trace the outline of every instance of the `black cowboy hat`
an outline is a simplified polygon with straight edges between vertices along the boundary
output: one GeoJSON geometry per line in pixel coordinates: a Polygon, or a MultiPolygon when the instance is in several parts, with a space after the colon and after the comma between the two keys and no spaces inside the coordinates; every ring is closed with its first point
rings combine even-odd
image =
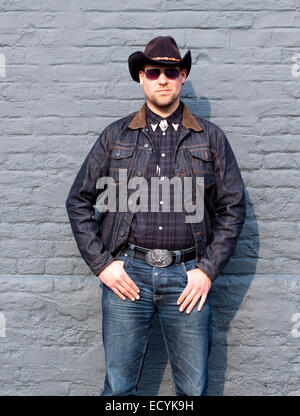
{"type": "Polygon", "coordinates": [[[182,59],[175,40],[169,36],[164,37],[158,36],[150,41],[143,52],[139,51],[135,52],[129,56],[128,61],[129,70],[132,77],[136,82],[139,82],[139,72],[146,64],[159,65],[169,65],[178,66],[187,70],[187,77],[191,68],[191,53],[189,50],[182,59]]]}

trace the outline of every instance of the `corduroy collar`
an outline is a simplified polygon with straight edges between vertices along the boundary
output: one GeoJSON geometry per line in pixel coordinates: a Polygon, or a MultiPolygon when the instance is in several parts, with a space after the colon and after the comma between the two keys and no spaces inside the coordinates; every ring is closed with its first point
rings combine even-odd
{"type": "MultiPolygon", "coordinates": [[[[183,102],[182,124],[182,125],[188,129],[192,129],[199,132],[203,130],[196,119],[189,111],[186,105],[183,102]]],[[[144,104],[141,108],[136,114],[130,123],[128,127],[131,129],[135,129],[144,128],[146,127],[146,103],[144,103],[144,104]]]]}

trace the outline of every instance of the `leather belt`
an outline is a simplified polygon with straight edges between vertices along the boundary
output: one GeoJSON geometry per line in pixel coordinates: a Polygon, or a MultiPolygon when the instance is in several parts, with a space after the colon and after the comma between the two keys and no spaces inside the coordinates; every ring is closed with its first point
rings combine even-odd
{"type": "Polygon", "coordinates": [[[149,265],[156,267],[166,267],[172,264],[177,264],[191,260],[196,258],[196,246],[191,247],[183,250],[177,250],[171,251],[163,249],[150,249],[129,243],[125,251],[126,252],[136,258],[145,260],[149,265]]]}

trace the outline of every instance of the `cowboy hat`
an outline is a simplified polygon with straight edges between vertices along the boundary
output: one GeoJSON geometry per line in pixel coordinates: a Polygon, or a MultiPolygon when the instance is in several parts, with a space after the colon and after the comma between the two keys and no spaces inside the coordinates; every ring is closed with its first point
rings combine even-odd
{"type": "Polygon", "coordinates": [[[187,77],[191,68],[191,54],[190,49],[182,59],[175,40],[169,36],[158,36],[150,41],[143,52],[139,51],[135,52],[129,56],[128,61],[129,70],[132,77],[136,82],[139,82],[139,71],[143,69],[145,64],[160,65],[167,65],[178,66],[187,70],[187,77]]]}

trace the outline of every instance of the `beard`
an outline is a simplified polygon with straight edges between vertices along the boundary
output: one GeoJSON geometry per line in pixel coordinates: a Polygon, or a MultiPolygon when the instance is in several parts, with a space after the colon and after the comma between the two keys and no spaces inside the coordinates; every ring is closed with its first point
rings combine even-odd
{"type": "Polygon", "coordinates": [[[147,97],[148,101],[153,105],[158,108],[165,109],[172,106],[176,101],[177,101],[178,97],[176,94],[172,93],[171,94],[159,96],[154,95],[154,94],[149,97],[147,97]]]}

